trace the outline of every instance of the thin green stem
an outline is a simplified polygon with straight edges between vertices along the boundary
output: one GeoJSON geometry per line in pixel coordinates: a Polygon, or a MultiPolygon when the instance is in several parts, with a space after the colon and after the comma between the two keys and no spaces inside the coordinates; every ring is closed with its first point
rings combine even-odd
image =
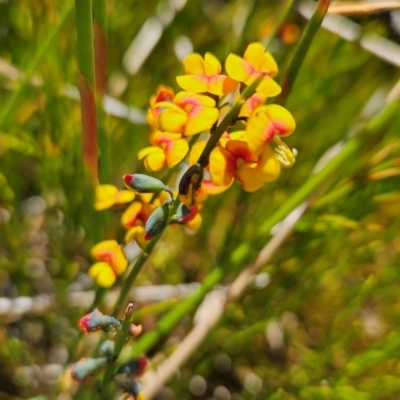
{"type": "Polygon", "coordinates": [[[95,87],[94,51],[93,36],[93,28],[92,5],[91,0],[75,0],[77,34],[78,54],[78,60],[80,71],[89,82],[92,87],[95,87]]]}
{"type": "Polygon", "coordinates": [[[17,102],[27,85],[39,63],[43,57],[48,51],[49,47],[57,36],[64,23],[68,18],[72,12],[74,4],[67,2],[67,4],[60,14],[60,18],[57,23],[52,29],[44,38],[40,43],[38,50],[31,60],[25,71],[22,79],[17,89],[9,97],[3,106],[0,115],[0,127],[1,129],[11,113],[17,102]]]}
{"type": "Polygon", "coordinates": [[[331,0],[319,0],[316,6],[314,13],[306,27],[287,70],[283,77],[281,85],[282,87],[282,92],[278,100],[278,104],[284,104],[292,88],[298,73],[314,38],[320,27],[328,9],[331,0]]]}

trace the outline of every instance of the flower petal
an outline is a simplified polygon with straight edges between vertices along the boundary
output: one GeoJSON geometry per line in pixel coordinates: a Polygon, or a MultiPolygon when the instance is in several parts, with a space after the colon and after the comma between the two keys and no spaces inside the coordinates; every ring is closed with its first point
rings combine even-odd
{"type": "Polygon", "coordinates": [[[170,103],[163,102],[157,104],[157,108],[161,110],[158,117],[157,124],[158,128],[163,131],[174,132],[183,132],[187,121],[188,117],[187,113],[181,108],[178,105],[170,103]]]}
{"type": "Polygon", "coordinates": [[[207,52],[205,55],[204,61],[205,71],[205,75],[210,76],[215,75],[219,75],[221,72],[222,67],[218,59],[211,53],[207,52]]]}
{"type": "Polygon", "coordinates": [[[278,160],[275,155],[274,151],[272,150],[271,146],[267,145],[264,149],[258,162],[255,171],[255,176],[259,177],[259,179],[265,182],[269,182],[275,180],[279,176],[281,169],[280,164],[278,160]]]}
{"type": "Polygon", "coordinates": [[[199,141],[197,141],[192,147],[190,151],[189,158],[189,166],[193,165],[193,164],[197,163],[199,158],[207,143],[207,141],[203,140],[199,141]]]}
{"type": "Polygon", "coordinates": [[[166,156],[162,148],[154,147],[154,146],[150,148],[148,147],[139,151],[138,158],[142,160],[145,156],[144,163],[147,170],[152,171],[159,171],[165,166],[166,156]]]}
{"type": "Polygon", "coordinates": [[[250,63],[253,68],[258,71],[262,71],[261,66],[262,66],[263,58],[265,52],[265,48],[261,42],[255,42],[250,44],[249,45],[244,54],[244,60],[245,60],[250,63]]]}
{"type": "Polygon", "coordinates": [[[96,280],[96,281],[99,286],[107,288],[112,286],[115,282],[116,276],[109,264],[105,262],[98,262],[91,266],[88,273],[92,278],[96,280]]]}
{"type": "Polygon", "coordinates": [[[248,192],[253,192],[259,189],[267,183],[260,179],[260,174],[256,174],[254,166],[249,164],[243,164],[241,168],[237,172],[235,176],[237,180],[241,183],[244,190],[248,192]]]}
{"type": "Polygon", "coordinates": [[[273,104],[265,106],[265,112],[269,119],[273,122],[274,128],[274,132],[280,136],[288,136],[293,133],[296,127],[295,121],[292,115],[288,110],[281,106],[276,104],[273,104]]]}
{"type": "Polygon", "coordinates": [[[115,204],[122,204],[130,202],[135,199],[135,194],[133,191],[125,190],[119,190],[116,196],[115,204]]]}
{"type": "Polygon", "coordinates": [[[196,116],[190,117],[186,125],[184,132],[185,136],[190,136],[210,129],[212,125],[216,122],[219,116],[219,111],[215,108],[203,108],[196,116]]]}
{"type": "Polygon", "coordinates": [[[121,217],[121,222],[123,226],[127,229],[128,229],[136,225],[139,214],[141,211],[143,206],[142,203],[137,202],[133,202],[124,212],[121,217]]]}
{"type": "Polygon", "coordinates": [[[278,67],[275,60],[272,55],[268,52],[263,53],[262,61],[260,67],[260,71],[265,73],[272,77],[276,75],[278,71],[278,67]]]}
{"type": "Polygon", "coordinates": [[[237,55],[231,53],[228,56],[225,63],[225,69],[228,75],[236,81],[243,82],[248,79],[253,71],[253,69],[250,64],[237,55]]]}
{"type": "Polygon", "coordinates": [[[227,76],[223,75],[217,75],[209,77],[208,88],[208,92],[215,95],[220,96],[224,96],[236,90],[238,86],[238,82],[227,76]]]}
{"type": "Polygon", "coordinates": [[[176,79],[177,83],[183,90],[194,93],[204,93],[208,92],[208,88],[209,84],[207,77],[203,75],[186,75],[182,76],[177,76],[176,79]]]}
{"type": "MultiPolygon", "coordinates": [[[[268,76],[265,76],[258,86],[257,85],[256,91],[268,97],[272,97],[276,96],[281,93],[282,89],[281,88],[273,79],[268,76]]],[[[246,82],[247,86],[248,85],[252,84],[246,82]]]]}
{"type": "Polygon", "coordinates": [[[176,165],[184,159],[187,154],[189,150],[189,145],[186,139],[178,139],[180,140],[171,141],[166,145],[165,151],[166,161],[169,168],[171,168],[176,165]]]}
{"type": "Polygon", "coordinates": [[[104,252],[108,252],[112,251],[118,247],[119,245],[117,241],[113,240],[106,240],[98,243],[91,248],[91,254],[93,258],[100,260],[103,260],[102,255],[104,252]]]}
{"type": "Polygon", "coordinates": [[[227,186],[231,184],[235,173],[236,167],[236,160],[234,156],[227,150],[221,146],[217,146],[211,151],[209,167],[212,180],[213,184],[220,186],[227,186]]]}
{"type": "Polygon", "coordinates": [[[202,56],[196,53],[194,53],[187,56],[183,59],[183,66],[186,74],[191,74],[204,75],[205,73],[204,61],[202,56]]]}

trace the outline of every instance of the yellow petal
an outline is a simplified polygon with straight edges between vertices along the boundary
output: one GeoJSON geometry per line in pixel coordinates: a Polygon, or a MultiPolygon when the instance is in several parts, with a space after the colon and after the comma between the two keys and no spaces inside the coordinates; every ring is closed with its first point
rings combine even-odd
{"type": "Polygon", "coordinates": [[[163,131],[174,132],[183,132],[188,118],[187,113],[182,109],[178,106],[171,103],[164,102],[156,104],[159,105],[161,111],[160,112],[157,123],[158,128],[163,131]]]}
{"type": "MultiPolygon", "coordinates": [[[[256,91],[268,97],[272,97],[276,96],[281,93],[281,88],[273,79],[268,76],[265,76],[258,86],[257,85],[256,91]]],[[[247,85],[249,85],[253,82],[250,83],[246,82],[247,85]]]]}
{"type": "Polygon", "coordinates": [[[183,109],[187,109],[187,106],[192,106],[189,108],[193,108],[193,106],[202,105],[203,107],[207,107],[211,108],[215,107],[216,103],[211,97],[205,95],[190,93],[191,92],[180,91],[174,98],[174,103],[183,109]]]}
{"type": "Polygon", "coordinates": [[[229,77],[224,75],[215,75],[217,76],[210,77],[208,83],[208,92],[214,94],[218,96],[224,96],[236,90],[238,86],[238,82],[237,82],[229,77]]]}
{"type": "Polygon", "coordinates": [[[144,163],[145,166],[148,171],[158,171],[162,169],[164,167],[166,159],[166,156],[164,152],[161,148],[155,148],[158,150],[152,152],[145,158],[144,163]]]}
{"type": "Polygon", "coordinates": [[[91,249],[91,253],[92,257],[98,259],[102,252],[107,251],[111,251],[118,247],[119,246],[117,241],[113,240],[106,240],[98,243],[94,246],[91,249]]]}
{"type": "Polygon", "coordinates": [[[273,122],[274,126],[275,134],[282,136],[289,136],[294,131],[296,127],[296,123],[292,115],[288,110],[281,106],[274,104],[264,106],[265,112],[269,119],[273,122]]]}
{"type": "Polygon", "coordinates": [[[126,233],[125,238],[126,243],[130,243],[131,241],[135,240],[139,246],[142,249],[146,247],[147,242],[145,238],[145,230],[143,226],[141,225],[137,225],[139,226],[136,226],[131,229],[126,233]]]}
{"type": "Polygon", "coordinates": [[[216,146],[212,151],[211,150],[209,167],[212,180],[213,184],[220,186],[226,186],[230,185],[234,176],[236,168],[236,161],[232,155],[227,150],[220,146],[216,146]]]}
{"type": "Polygon", "coordinates": [[[265,51],[265,49],[262,43],[258,42],[250,43],[246,50],[244,56],[244,60],[245,60],[251,64],[257,71],[261,71],[261,68],[265,51]]]}
{"type": "Polygon", "coordinates": [[[201,140],[202,141],[197,141],[192,147],[190,151],[189,158],[189,166],[193,165],[193,164],[197,163],[200,156],[206,145],[207,141],[201,140]]]}
{"type": "Polygon", "coordinates": [[[211,53],[207,52],[205,55],[205,61],[204,59],[205,69],[205,75],[210,76],[215,75],[219,75],[221,72],[221,65],[218,59],[211,53]]]}
{"type": "Polygon", "coordinates": [[[267,145],[264,149],[258,162],[257,166],[255,170],[256,175],[260,174],[259,179],[265,182],[269,182],[275,180],[279,176],[281,169],[280,164],[276,157],[274,152],[271,147],[272,146],[267,145]]]}
{"type": "Polygon", "coordinates": [[[214,108],[204,108],[198,113],[189,119],[187,123],[185,128],[184,133],[187,136],[193,135],[210,129],[217,120],[219,115],[218,109],[214,108]]]}
{"type": "Polygon", "coordinates": [[[201,55],[197,54],[198,53],[194,53],[187,56],[183,59],[183,66],[186,74],[194,74],[203,75],[205,74],[204,61],[201,55]]]}
{"type": "Polygon", "coordinates": [[[200,214],[197,214],[194,218],[186,223],[185,226],[190,229],[196,231],[201,227],[202,223],[202,218],[200,214]]]}
{"type": "Polygon", "coordinates": [[[243,189],[248,192],[253,192],[259,189],[267,183],[263,181],[265,180],[260,179],[260,173],[256,174],[254,166],[250,164],[243,164],[241,168],[237,172],[235,176],[242,185],[243,189]]]}
{"type": "Polygon", "coordinates": [[[135,199],[135,194],[133,191],[125,190],[119,190],[116,196],[115,203],[116,204],[122,204],[130,202],[135,199]]]}
{"type": "Polygon", "coordinates": [[[171,168],[178,164],[180,162],[184,159],[189,150],[189,146],[187,140],[185,139],[178,139],[180,140],[171,141],[167,146],[165,150],[166,160],[168,167],[171,168]]]}
{"type": "Polygon", "coordinates": [[[246,126],[246,137],[249,149],[253,154],[257,155],[261,154],[264,145],[272,138],[273,134],[271,131],[271,122],[264,112],[260,111],[259,113],[260,106],[252,115],[249,119],[246,126]]]}
{"type": "Polygon", "coordinates": [[[96,280],[96,281],[99,286],[107,288],[112,286],[115,283],[116,277],[111,267],[105,262],[100,262],[91,266],[88,272],[91,277],[96,280]]]}
{"type": "Polygon", "coordinates": [[[176,79],[177,83],[180,87],[186,91],[194,93],[206,93],[208,90],[209,83],[205,76],[201,75],[186,75],[182,76],[177,76],[176,79]]]}
{"type": "Polygon", "coordinates": [[[135,225],[139,214],[142,208],[142,203],[137,202],[133,202],[124,212],[121,217],[121,222],[123,226],[127,229],[128,229],[135,225]]]}
{"type": "Polygon", "coordinates": [[[115,197],[118,192],[118,188],[113,185],[110,185],[106,184],[104,185],[100,185],[96,186],[95,191],[95,196],[96,200],[94,206],[95,210],[103,210],[108,208],[114,205],[115,203],[115,197]]]}
{"type": "Polygon", "coordinates": [[[247,80],[253,71],[249,63],[244,60],[240,57],[232,53],[228,55],[225,64],[225,69],[228,75],[235,80],[239,82],[243,82],[247,80]]]}
{"type": "Polygon", "coordinates": [[[126,270],[128,263],[126,259],[125,255],[121,246],[119,245],[117,249],[115,250],[114,254],[114,258],[112,266],[114,271],[117,275],[121,275],[126,270]]]}
{"type": "Polygon", "coordinates": [[[271,77],[276,75],[278,71],[278,67],[273,57],[269,52],[265,52],[262,58],[262,62],[260,66],[260,71],[264,73],[266,73],[271,77]]]}

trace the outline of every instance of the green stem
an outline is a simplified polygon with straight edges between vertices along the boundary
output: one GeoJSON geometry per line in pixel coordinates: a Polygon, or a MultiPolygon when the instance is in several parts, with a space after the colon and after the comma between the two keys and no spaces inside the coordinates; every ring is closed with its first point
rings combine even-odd
{"type": "Polygon", "coordinates": [[[297,75],[301,67],[307,53],[316,34],[320,27],[328,9],[331,0],[319,0],[316,6],[314,13],[306,27],[287,70],[283,77],[281,85],[282,87],[282,92],[278,100],[278,104],[284,104],[291,90],[297,75]]]}
{"type": "Polygon", "coordinates": [[[94,51],[93,36],[93,28],[92,5],[91,0],[75,0],[77,34],[78,54],[78,60],[80,71],[89,82],[92,87],[95,87],[94,51]]]}
{"type": "Polygon", "coordinates": [[[66,6],[61,13],[59,21],[40,43],[41,44],[35,55],[31,60],[25,71],[22,79],[17,90],[12,93],[2,107],[0,114],[0,128],[2,128],[24,90],[32,76],[39,63],[45,54],[47,54],[50,46],[59,32],[64,23],[70,15],[73,9],[73,4],[68,2],[66,6]]]}

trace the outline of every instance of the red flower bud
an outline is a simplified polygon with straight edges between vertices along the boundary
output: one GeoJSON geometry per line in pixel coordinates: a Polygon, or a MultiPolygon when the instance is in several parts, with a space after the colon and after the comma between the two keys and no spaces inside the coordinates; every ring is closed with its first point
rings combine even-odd
{"type": "Polygon", "coordinates": [[[111,316],[104,315],[96,308],[93,312],[86,315],[80,319],[79,324],[80,329],[86,334],[90,332],[97,331],[101,329],[108,332],[110,329],[115,328],[120,331],[121,327],[121,323],[118,320],[111,316]]]}

